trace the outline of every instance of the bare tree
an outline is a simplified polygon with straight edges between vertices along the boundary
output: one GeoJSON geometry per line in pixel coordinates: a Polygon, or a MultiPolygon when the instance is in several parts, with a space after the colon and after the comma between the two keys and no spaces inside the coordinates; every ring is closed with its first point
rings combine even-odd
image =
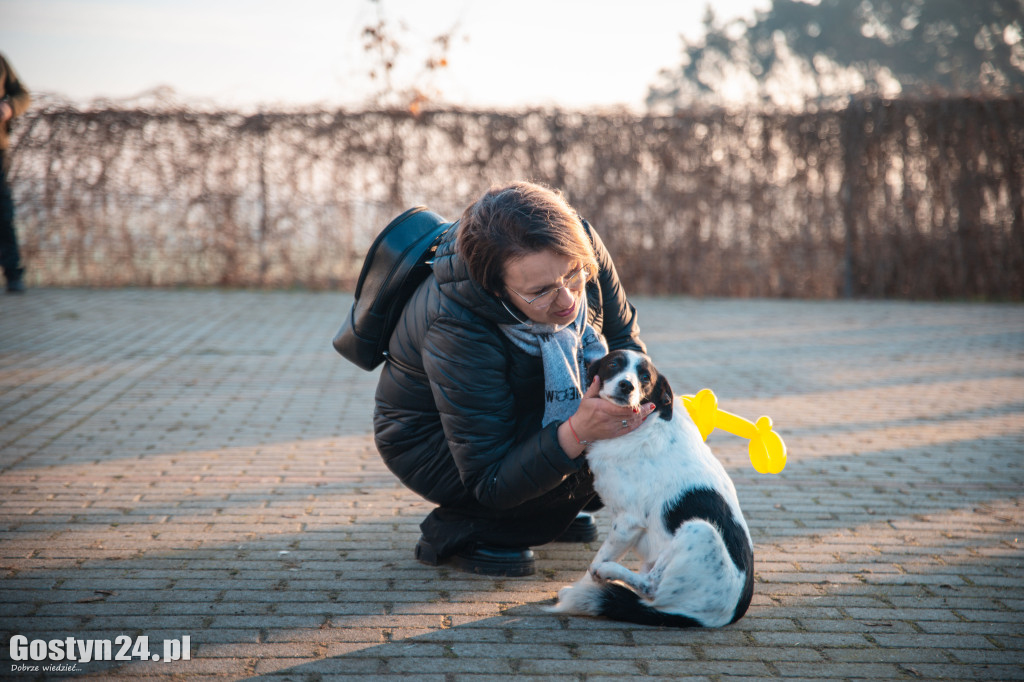
{"type": "Polygon", "coordinates": [[[442,93],[436,82],[436,75],[449,66],[448,56],[453,37],[458,29],[458,23],[454,24],[449,30],[430,39],[427,46],[427,57],[423,60],[418,69],[414,67],[406,74],[397,68],[410,58],[410,44],[417,39],[404,22],[392,20],[388,15],[381,0],[369,0],[376,8],[376,19],[364,27],[362,33],[364,51],[371,60],[368,76],[378,85],[370,99],[373,105],[386,108],[406,108],[417,116],[427,103],[440,99],[442,93]]]}

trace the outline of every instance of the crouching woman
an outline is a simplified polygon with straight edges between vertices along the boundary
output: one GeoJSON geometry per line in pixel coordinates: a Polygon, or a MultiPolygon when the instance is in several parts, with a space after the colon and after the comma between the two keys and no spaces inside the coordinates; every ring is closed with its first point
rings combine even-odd
{"type": "Polygon", "coordinates": [[[616,348],[646,350],[639,336],[635,309],[627,300],[610,257],[597,234],[556,191],[535,184],[519,183],[490,189],[465,211],[456,229],[448,231],[436,253],[432,273],[410,299],[390,340],[388,361],[381,372],[375,398],[374,429],[376,445],[385,463],[407,487],[438,506],[421,523],[422,534],[414,554],[423,563],[490,575],[519,576],[534,573],[533,547],[554,541],[589,541],[597,537],[593,519],[582,510],[599,508],[583,453],[589,442],[621,436],[639,427],[644,415],[597,398],[598,385],[586,385],[585,364],[616,348]]]}

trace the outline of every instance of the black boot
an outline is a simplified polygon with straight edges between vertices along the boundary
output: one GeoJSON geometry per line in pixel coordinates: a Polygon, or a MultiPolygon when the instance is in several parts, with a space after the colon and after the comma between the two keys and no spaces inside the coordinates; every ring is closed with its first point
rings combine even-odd
{"type": "Polygon", "coordinates": [[[531,549],[503,548],[484,545],[477,543],[465,548],[446,558],[439,557],[431,545],[422,536],[415,547],[415,557],[422,563],[433,566],[448,564],[461,571],[491,576],[518,577],[533,575],[535,571],[534,555],[531,549]]]}
{"type": "Polygon", "coordinates": [[[586,513],[580,513],[554,542],[579,543],[594,542],[598,536],[598,529],[596,523],[591,515],[586,513]]]}

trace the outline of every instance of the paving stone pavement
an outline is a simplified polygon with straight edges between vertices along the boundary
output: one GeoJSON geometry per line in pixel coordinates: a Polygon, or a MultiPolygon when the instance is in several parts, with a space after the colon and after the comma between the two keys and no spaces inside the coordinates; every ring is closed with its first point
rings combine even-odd
{"type": "Polygon", "coordinates": [[[499,580],[419,565],[411,552],[429,505],[397,484],[376,455],[370,434],[374,377],[336,357],[329,342],[351,299],[342,293],[42,289],[0,299],[0,679],[360,679],[472,680],[751,679],[1024,679],[1024,307],[1016,305],[637,299],[644,337],[659,367],[682,394],[710,386],[724,408],[749,418],[769,414],[789,446],[789,465],[780,476],[760,476],[750,467],[743,440],[717,431],[709,440],[733,477],[755,541],[756,581],[754,602],[744,620],[719,630],[674,630],[547,614],[543,607],[586,568],[595,546],[553,544],[538,548],[538,575],[499,580]],[[12,661],[12,637],[34,640],[110,640],[114,655],[127,640],[129,661],[64,661],[74,672],[46,673],[18,668],[48,662],[12,661]],[[153,661],[150,654],[166,655],[187,635],[189,660],[153,661]]]}

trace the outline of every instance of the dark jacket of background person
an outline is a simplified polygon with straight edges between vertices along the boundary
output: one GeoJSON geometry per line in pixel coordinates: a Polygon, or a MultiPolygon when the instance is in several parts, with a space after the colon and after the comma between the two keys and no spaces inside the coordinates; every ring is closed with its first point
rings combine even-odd
{"type": "Polygon", "coordinates": [[[0,54],[0,99],[8,102],[12,109],[13,113],[12,119],[7,121],[4,125],[0,126],[0,150],[6,150],[9,146],[11,121],[24,113],[29,107],[31,103],[30,93],[20,81],[16,74],[2,54],[0,54]]]}
{"type": "MultiPolygon", "coordinates": [[[[402,314],[388,347],[391,358],[382,369],[377,389],[374,428],[376,444],[387,466],[407,487],[444,508],[479,504],[492,509],[509,509],[548,492],[585,466],[585,456],[571,460],[557,442],[558,421],[541,429],[544,406],[544,375],[541,359],[514,347],[497,325],[517,322],[496,298],[470,277],[467,265],[455,251],[455,230],[449,232],[437,251],[432,275],[418,288],[402,314]]],[[[605,336],[610,349],[627,348],[643,351],[634,308],[628,303],[609,255],[597,234],[584,220],[601,271],[587,286],[588,317],[595,330],[605,336]]]]}

